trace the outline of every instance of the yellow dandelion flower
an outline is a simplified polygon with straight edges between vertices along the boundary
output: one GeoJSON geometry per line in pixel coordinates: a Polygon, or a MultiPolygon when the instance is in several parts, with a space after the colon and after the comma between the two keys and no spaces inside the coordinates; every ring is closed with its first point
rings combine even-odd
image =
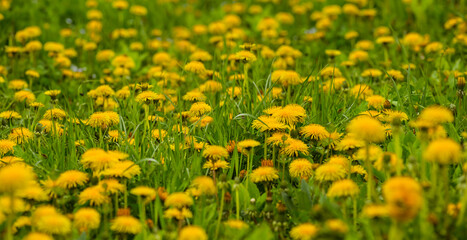
{"type": "Polygon", "coordinates": [[[269,182],[279,178],[278,173],[278,172],[275,168],[266,166],[262,167],[259,167],[252,171],[251,175],[250,176],[250,180],[255,183],[260,182],[269,182]]]}
{"type": "Polygon", "coordinates": [[[347,126],[347,131],[355,137],[362,140],[366,142],[381,142],[386,139],[385,128],[379,121],[373,118],[366,116],[359,116],[350,121],[350,122],[347,126]]]}
{"type": "Polygon", "coordinates": [[[125,178],[130,179],[137,175],[141,174],[141,170],[140,166],[135,163],[131,161],[127,160],[128,161],[120,161],[113,164],[108,168],[107,168],[103,171],[100,172],[101,175],[109,177],[125,178]]]}
{"type": "Polygon", "coordinates": [[[311,162],[306,159],[299,158],[301,159],[296,159],[291,162],[289,166],[289,170],[290,176],[297,178],[304,179],[306,180],[310,178],[313,173],[313,166],[311,162]]]}
{"type": "Polygon", "coordinates": [[[89,202],[90,206],[99,206],[110,201],[110,199],[104,193],[104,189],[100,186],[93,186],[85,189],[79,194],[79,198],[78,203],[82,205],[83,205],[89,202]]]}
{"type": "Polygon", "coordinates": [[[193,205],[193,199],[187,194],[183,192],[175,192],[177,193],[173,193],[168,196],[165,201],[164,204],[166,207],[172,207],[179,208],[187,207],[193,205]]]}
{"type": "Polygon", "coordinates": [[[329,189],[328,188],[327,196],[332,198],[339,197],[353,197],[357,196],[359,192],[359,188],[357,184],[352,180],[350,179],[345,179],[333,182],[329,189]]]}
{"type": "Polygon", "coordinates": [[[37,219],[37,222],[35,222],[35,226],[38,231],[41,232],[49,234],[65,235],[71,232],[71,221],[65,216],[61,214],[56,213],[49,215],[45,215],[37,219]]]}
{"type": "Polygon", "coordinates": [[[30,232],[22,239],[25,240],[53,240],[53,237],[49,235],[44,233],[34,232],[30,232]]]}
{"type": "Polygon", "coordinates": [[[30,91],[26,90],[22,90],[17,92],[14,94],[14,100],[18,102],[25,102],[28,104],[29,104],[35,101],[36,99],[35,95],[30,91]]]}
{"type": "Polygon", "coordinates": [[[29,129],[22,127],[18,128],[13,128],[8,136],[8,139],[15,142],[15,143],[20,144],[27,142],[35,136],[33,134],[29,129]]]}
{"type": "Polygon", "coordinates": [[[12,147],[16,146],[16,143],[10,140],[6,139],[1,139],[0,142],[0,155],[3,155],[9,152],[14,152],[14,148],[12,147]]]}
{"type": "Polygon", "coordinates": [[[91,115],[87,122],[87,126],[88,125],[95,128],[99,128],[106,129],[119,123],[120,122],[120,118],[117,112],[107,111],[105,112],[96,112],[91,115]]]}
{"type": "Polygon", "coordinates": [[[198,101],[202,102],[206,100],[207,98],[202,92],[197,90],[193,90],[186,93],[182,98],[183,100],[188,101],[194,102],[198,101]]]}
{"type": "Polygon", "coordinates": [[[196,178],[192,181],[192,187],[196,188],[202,194],[210,195],[214,195],[217,193],[217,189],[215,184],[212,178],[205,176],[201,176],[196,178]]]}
{"type": "Polygon", "coordinates": [[[349,229],[346,223],[343,221],[339,219],[330,219],[325,222],[326,229],[327,227],[331,232],[335,232],[343,234],[347,233],[349,229]]]}
{"type": "Polygon", "coordinates": [[[203,163],[203,168],[208,169],[210,169],[212,171],[216,171],[218,169],[224,169],[229,168],[229,163],[223,160],[208,160],[204,165],[203,163]]]}
{"type": "Polygon", "coordinates": [[[0,168],[0,192],[4,192],[11,193],[17,192],[27,187],[34,181],[36,176],[33,171],[32,168],[24,164],[11,164],[0,168]]]}
{"type": "Polygon", "coordinates": [[[459,162],[462,157],[462,149],[460,144],[451,139],[447,138],[443,138],[432,141],[425,150],[423,154],[424,159],[429,162],[435,162],[444,165],[451,164],[459,162]]]}
{"type": "Polygon", "coordinates": [[[370,204],[363,207],[362,214],[364,216],[368,218],[378,218],[385,217],[389,215],[389,210],[387,206],[385,205],[370,204]]]}
{"type": "Polygon", "coordinates": [[[418,213],[421,207],[423,200],[421,187],[419,183],[413,179],[409,177],[393,177],[386,181],[383,186],[383,196],[387,203],[389,216],[398,221],[407,221],[413,219],[418,213]]]}
{"type": "Polygon", "coordinates": [[[294,123],[301,122],[302,122],[306,116],[306,112],[304,108],[299,105],[295,104],[291,104],[276,110],[272,113],[272,117],[276,118],[278,120],[283,123],[292,126],[296,124],[294,123]]]}
{"type": "Polygon", "coordinates": [[[287,129],[286,125],[278,121],[276,118],[268,116],[261,116],[252,122],[252,127],[262,132],[269,131],[279,131],[287,129]]]}
{"type": "Polygon", "coordinates": [[[181,229],[181,230],[178,236],[177,240],[206,240],[209,238],[208,237],[204,229],[200,227],[192,225],[191,226],[187,226],[181,229]]]}
{"type": "Polygon", "coordinates": [[[277,146],[283,143],[284,143],[284,141],[290,138],[291,138],[289,134],[279,132],[277,133],[273,133],[271,137],[269,137],[266,139],[266,143],[269,145],[272,145],[277,146]]]}
{"type": "Polygon", "coordinates": [[[210,106],[204,102],[197,102],[192,104],[189,111],[191,116],[197,116],[199,117],[212,111],[212,110],[211,106],[210,106]]]}
{"type": "Polygon", "coordinates": [[[311,125],[307,125],[301,128],[300,133],[302,135],[307,138],[311,138],[313,140],[319,141],[323,139],[328,138],[330,135],[330,133],[322,126],[318,124],[309,124],[311,125]]]}
{"type": "Polygon", "coordinates": [[[223,159],[228,157],[229,155],[228,151],[223,147],[222,146],[210,145],[209,144],[204,150],[202,154],[206,159],[213,160],[218,160],[223,159]]]}
{"type": "Polygon", "coordinates": [[[365,144],[365,142],[353,136],[355,135],[352,134],[348,134],[336,144],[336,150],[343,151],[363,147],[365,144]]]}
{"type": "Polygon", "coordinates": [[[131,216],[119,216],[117,217],[111,221],[111,224],[110,229],[115,232],[126,234],[132,234],[136,235],[142,231],[142,227],[141,222],[140,220],[131,216]]]}
{"type": "Polygon", "coordinates": [[[297,240],[309,240],[316,236],[319,230],[319,229],[316,225],[309,223],[304,223],[302,224],[301,224],[292,228],[290,232],[290,235],[292,239],[297,240]]]}
{"type": "Polygon", "coordinates": [[[364,161],[368,159],[371,161],[376,161],[383,153],[383,151],[379,146],[375,145],[369,145],[368,148],[370,149],[364,148],[360,148],[353,157],[356,160],[360,160],[364,161]],[[368,155],[367,157],[367,153],[368,151],[368,155]]]}
{"type": "Polygon", "coordinates": [[[118,180],[114,179],[104,179],[99,182],[98,186],[102,187],[102,190],[103,188],[105,192],[112,194],[120,193],[125,191],[126,189],[125,185],[121,184],[118,180]]]}
{"type": "Polygon", "coordinates": [[[243,140],[237,143],[237,146],[241,149],[247,149],[245,150],[249,149],[259,146],[261,143],[255,140],[249,139],[245,139],[247,140],[243,140]]]}
{"type": "Polygon", "coordinates": [[[308,146],[302,141],[297,139],[289,138],[286,140],[285,141],[285,147],[283,147],[280,151],[281,154],[284,154],[288,156],[294,157],[298,157],[299,155],[300,154],[307,155],[309,154],[308,150],[308,146]]]}
{"type": "Polygon", "coordinates": [[[130,193],[137,196],[140,196],[152,199],[153,198],[155,198],[156,194],[156,190],[153,188],[148,187],[144,186],[139,186],[130,190],[130,193]]]}
{"type": "Polygon", "coordinates": [[[190,72],[197,74],[204,74],[206,71],[206,69],[203,63],[198,61],[191,61],[184,66],[184,70],[190,72]]]}
{"type": "Polygon", "coordinates": [[[420,114],[418,119],[423,120],[430,121],[436,124],[444,123],[448,122],[452,122],[454,121],[454,117],[451,111],[448,109],[444,107],[435,105],[436,106],[430,106],[424,109],[420,114]]]}
{"type": "Polygon", "coordinates": [[[193,216],[192,212],[189,209],[185,208],[180,209],[182,210],[175,208],[170,208],[164,211],[164,218],[170,218],[168,219],[177,218],[175,219],[182,220],[188,218],[192,218],[193,216]]]}
{"type": "Polygon", "coordinates": [[[18,112],[14,111],[4,111],[0,113],[0,118],[7,119],[20,119],[21,117],[21,116],[18,112]]]}
{"type": "Polygon", "coordinates": [[[64,172],[57,178],[56,182],[57,186],[62,187],[60,188],[68,189],[75,188],[79,186],[83,186],[89,179],[86,173],[75,170],[71,170],[64,172]]]}
{"type": "Polygon", "coordinates": [[[73,227],[74,226],[80,232],[88,231],[91,230],[99,228],[100,222],[100,215],[98,211],[92,208],[80,208],[74,215],[73,227]]]}
{"type": "Polygon", "coordinates": [[[331,164],[327,163],[320,166],[316,169],[315,174],[317,180],[321,182],[328,181],[334,181],[342,179],[346,176],[346,169],[341,165],[335,164],[331,164]]]}
{"type": "Polygon", "coordinates": [[[93,170],[94,171],[99,171],[104,170],[112,166],[118,162],[119,160],[118,156],[115,155],[98,148],[93,148],[95,149],[90,149],[85,152],[81,157],[81,162],[85,168],[89,168],[93,170]]]}

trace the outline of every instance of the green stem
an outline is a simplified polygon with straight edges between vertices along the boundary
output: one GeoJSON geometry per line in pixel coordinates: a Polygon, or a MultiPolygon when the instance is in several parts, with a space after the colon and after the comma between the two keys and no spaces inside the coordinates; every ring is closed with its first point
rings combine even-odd
{"type": "Polygon", "coordinates": [[[223,210],[224,206],[225,191],[222,187],[221,195],[221,199],[219,211],[217,223],[215,235],[215,238],[213,239],[220,239],[218,238],[220,226],[221,223],[223,210]]]}
{"type": "Polygon", "coordinates": [[[366,147],[366,157],[365,164],[368,172],[367,191],[367,200],[371,202],[372,201],[373,181],[373,173],[369,155],[370,153],[369,148],[370,150],[370,146],[367,142],[366,147]]]}

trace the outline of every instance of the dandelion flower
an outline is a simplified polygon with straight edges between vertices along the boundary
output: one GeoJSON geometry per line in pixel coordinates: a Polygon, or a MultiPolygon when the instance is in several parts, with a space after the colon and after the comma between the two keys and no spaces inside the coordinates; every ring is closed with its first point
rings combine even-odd
{"type": "Polygon", "coordinates": [[[317,226],[313,224],[309,223],[303,223],[291,229],[290,234],[291,238],[295,240],[309,240],[316,236],[319,230],[317,226]]]}
{"type": "Polygon", "coordinates": [[[278,121],[276,118],[268,116],[260,116],[260,117],[252,122],[252,127],[262,132],[269,131],[279,131],[287,129],[287,126],[284,124],[278,121]]]}
{"type": "Polygon", "coordinates": [[[105,179],[100,181],[98,186],[102,187],[103,190],[108,193],[113,194],[124,192],[126,189],[125,185],[121,184],[118,180],[114,179],[105,179]]]}
{"type": "Polygon", "coordinates": [[[426,108],[420,113],[419,118],[421,120],[425,120],[433,122],[435,124],[445,123],[448,122],[452,122],[454,121],[454,117],[451,111],[448,109],[444,107],[435,105],[436,106],[430,106],[426,108]]]}
{"type": "Polygon", "coordinates": [[[347,131],[355,137],[362,140],[366,142],[381,142],[386,139],[385,128],[379,121],[371,117],[365,116],[360,116],[353,119],[347,126],[347,131]]]}
{"type": "Polygon", "coordinates": [[[95,148],[94,149],[90,149],[88,150],[84,153],[83,154],[81,158],[81,162],[85,168],[90,168],[94,171],[99,171],[104,170],[110,167],[111,167],[118,162],[119,162],[119,157],[114,154],[112,154],[101,149],[95,148]]]}
{"type": "Polygon", "coordinates": [[[99,128],[106,129],[119,123],[120,119],[118,113],[110,111],[105,111],[107,112],[96,112],[91,115],[87,122],[87,126],[88,125],[95,128],[99,128]]]}
{"type": "Polygon", "coordinates": [[[53,237],[49,235],[44,233],[34,232],[30,232],[30,233],[26,235],[23,239],[24,240],[53,240],[53,237]]]}
{"type": "Polygon", "coordinates": [[[2,139],[1,141],[0,139],[0,155],[3,155],[9,152],[13,152],[14,151],[13,147],[17,144],[16,143],[10,140],[6,139],[2,139]]]}
{"type": "Polygon", "coordinates": [[[177,192],[169,195],[166,199],[164,203],[165,206],[173,207],[178,208],[187,207],[193,205],[193,199],[187,194],[183,192],[177,192]]]}
{"type": "Polygon", "coordinates": [[[92,230],[98,228],[100,224],[100,216],[99,212],[92,208],[80,208],[74,215],[74,217],[73,226],[79,230],[81,232],[92,230]]]}
{"type": "Polygon", "coordinates": [[[413,219],[418,213],[421,207],[423,200],[422,195],[422,191],[421,187],[418,182],[413,179],[409,177],[393,177],[386,181],[383,186],[383,196],[387,203],[388,207],[388,212],[391,217],[398,221],[407,221],[413,219]]]}
{"type": "Polygon", "coordinates": [[[111,221],[111,224],[110,229],[115,232],[126,234],[132,234],[136,235],[142,231],[142,226],[140,220],[131,216],[119,216],[117,217],[111,221]]]}
{"type": "Polygon", "coordinates": [[[8,136],[8,139],[15,142],[15,143],[20,144],[27,142],[35,136],[33,134],[29,129],[22,127],[18,128],[13,128],[8,136]]]}
{"type": "Polygon", "coordinates": [[[240,230],[245,229],[249,227],[248,224],[241,220],[231,219],[230,219],[223,223],[227,226],[232,229],[235,229],[240,230]]]}
{"type": "Polygon", "coordinates": [[[65,118],[66,116],[66,112],[64,110],[56,108],[54,108],[46,111],[43,117],[45,119],[50,120],[54,119],[61,120],[65,118]]]}
{"type": "Polygon", "coordinates": [[[328,138],[330,135],[330,133],[322,126],[318,124],[311,124],[301,128],[300,133],[302,135],[307,138],[311,138],[313,140],[319,141],[323,139],[328,138]]]}
{"type": "Polygon", "coordinates": [[[64,172],[60,175],[56,181],[57,186],[58,186],[65,189],[69,189],[84,185],[89,179],[86,173],[75,170],[71,170],[64,172]]]}
{"type": "Polygon", "coordinates": [[[376,218],[385,217],[389,215],[388,209],[389,208],[385,205],[369,204],[371,205],[365,205],[362,211],[362,215],[368,218],[376,218]]]}
{"type": "Polygon", "coordinates": [[[365,99],[368,103],[368,108],[375,108],[373,109],[379,110],[383,109],[384,105],[384,104],[386,100],[384,97],[377,95],[371,95],[373,96],[369,96],[365,99]]]}
{"type": "Polygon", "coordinates": [[[247,139],[242,141],[241,141],[237,143],[237,145],[241,150],[245,149],[245,150],[253,148],[260,145],[260,142],[250,139],[247,139]]]}
{"type": "Polygon", "coordinates": [[[228,151],[223,147],[222,146],[210,145],[206,147],[202,154],[203,156],[204,157],[210,160],[219,160],[225,158],[227,158],[229,155],[228,151]]]}
{"type": "Polygon", "coordinates": [[[462,149],[460,144],[451,139],[447,138],[443,138],[432,141],[425,150],[423,154],[424,159],[430,162],[435,162],[444,165],[455,163],[459,162],[462,156],[462,149]]]}
{"type": "Polygon", "coordinates": [[[306,112],[304,108],[299,105],[295,104],[291,104],[279,109],[278,109],[272,113],[272,117],[276,118],[276,119],[285,124],[292,126],[296,124],[298,122],[302,122],[306,116],[306,112]]]}
{"type": "Polygon", "coordinates": [[[78,203],[83,205],[87,203],[88,201],[91,206],[99,206],[110,201],[111,200],[107,197],[109,196],[104,195],[104,189],[100,186],[93,186],[85,189],[79,194],[79,198],[78,203]]]}
{"type": "Polygon", "coordinates": [[[357,184],[354,181],[350,179],[343,179],[345,180],[341,180],[333,182],[327,193],[328,198],[329,197],[355,197],[359,192],[359,188],[357,184]]]}
{"type": "Polygon", "coordinates": [[[210,195],[214,195],[217,193],[217,189],[213,179],[207,176],[202,176],[195,178],[192,182],[192,187],[196,188],[202,194],[210,195]]]}
{"type": "Polygon", "coordinates": [[[291,162],[289,166],[289,172],[291,176],[297,178],[304,179],[306,180],[310,178],[313,172],[313,170],[312,163],[306,159],[296,159],[291,162]]]}
{"type": "Polygon", "coordinates": [[[269,145],[278,146],[283,143],[288,139],[290,138],[290,135],[285,133],[279,132],[277,133],[273,133],[271,137],[269,137],[266,139],[266,143],[269,145]]]}
{"type": "Polygon", "coordinates": [[[156,194],[156,190],[153,188],[148,187],[144,186],[139,186],[130,190],[130,193],[137,196],[140,196],[148,198],[155,198],[156,194]]]}
{"type": "Polygon", "coordinates": [[[346,171],[342,165],[335,164],[331,164],[327,163],[329,164],[324,164],[320,166],[316,169],[315,175],[317,180],[321,182],[328,181],[334,181],[342,179],[346,176],[346,171]]]}
{"type": "Polygon", "coordinates": [[[191,115],[200,117],[201,116],[212,111],[212,109],[209,105],[204,102],[197,102],[192,104],[189,111],[191,115]]]}
{"type": "Polygon", "coordinates": [[[164,218],[170,218],[168,219],[177,218],[175,219],[182,220],[187,218],[191,218],[193,217],[192,213],[189,209],[185,208],[180,209],[182,210],[175,208],[170,208],[164,211],[164,218]]]}
{"type": "Polygon", "coordinates": [[[255,183],[260,182],[269,182],[279,178],[278,173],[276,169],[272,167],[259,167],[252,171],[252,172],[250,176],[251,181],[255,183]]]}
{"type": "Polygon", "coordinates": [[[122,161],[116,162],[109,167],[104,170],[100,172],[101,175],[109,177],[125,178],[130,179],[137,175],[141,174],[141,170],[140,166],[133,162],[128,160],[124,161],[122,161]]]}
{"type": "Polygon", "coordinates": [[[69,219],[65,216],[61,214],[57,213],[49,215],[45,215],[37,219],[37,222],[35,222],[36,229],[40,232],[43,232],[49,234],[65,235],[71,232],[71,223],[69,219]]]}
{"type": "Polygon", "coordinates": [[[216,171],[218,169],[224,169],[229,168],[229,163],[223,160],[208,160],[203,166],[203,168],[210,169],[212,171],[216,171]]]}
{"type": "Polygon", "coordinates": [[[21,164],[11,164],[13,165],[8,165],[4,167],[0,168],[0,192],[7,192],[11,193],[15,192],[20,191],[30,185],[35,179],[35,175],[31,167],[21,164]]]}
{"type": "Polygon", "coordinates": [[[300,153],[304,155],[308,155],[308,146],[302,141],[297,139],[289,138],[285,141],[285,147],[280,150],[280,153],[288,156],[295,157],[299,156],[300,153]]]}
{"type": "Polygon", "coordinates": [[[4,111],[0,113],[0,118],[7,119],[20,119],[21,117],[21,116],[18,112],[12,111],[4,111]]]}
{"type": "Polygon", "coordinates": [[[187,226],[181,229],[181,230],[177,239],[178,240],[206,240],[209,238],[208,237],[204,229],[200,227],[191,225],[192,226],[187,226]]]}

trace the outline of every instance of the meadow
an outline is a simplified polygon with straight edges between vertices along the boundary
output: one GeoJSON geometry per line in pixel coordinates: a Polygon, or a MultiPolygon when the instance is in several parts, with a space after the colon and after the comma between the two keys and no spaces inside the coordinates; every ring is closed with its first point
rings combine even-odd
{"type": "Polygon", "coordinates": [[[462,0],[247,0],[240,1],[188,0],[0,0],[0,239],[48,240],[53,239],[135,239],[202,240],[211,239],[250,240],[368,239],[373,240],[426,239],[464,239],[467,235],[467,105],[465,101],[467,38],[466,2],[462,0]]]}

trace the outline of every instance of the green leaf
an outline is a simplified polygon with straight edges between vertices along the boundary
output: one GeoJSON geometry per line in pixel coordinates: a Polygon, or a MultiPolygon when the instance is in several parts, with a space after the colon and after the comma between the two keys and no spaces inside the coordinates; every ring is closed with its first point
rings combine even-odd
{"type": "Polygon", "coordinates": [[[255,240],[259,239],[264,240],[270,240],[274,239],[274,235],[271,230],[267,224],[263,222],[260,226],[255,229],[246,239],[247,240],[255,240]]]}

